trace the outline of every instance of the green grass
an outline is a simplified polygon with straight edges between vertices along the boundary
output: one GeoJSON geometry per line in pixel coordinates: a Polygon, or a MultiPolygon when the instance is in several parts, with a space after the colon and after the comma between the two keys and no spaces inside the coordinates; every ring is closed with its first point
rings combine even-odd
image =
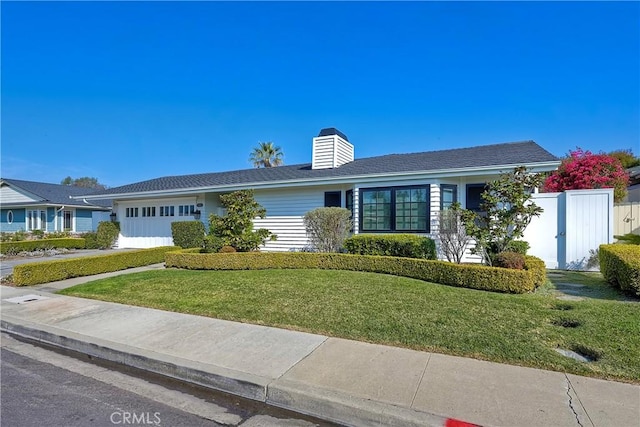
{"type": "MultiPolygon", "coordinates": [[[[370,273],[317,270],[207,271],[161,270],[119,276],[69,288],[59,293],[250,323],[267,325],[351,339],[567,372],[604,378],[640,383],[640,303],[617,301],[613,298],[592,298],[574,302],[556,300],[551,282],[536,294],[511,295],[444,286],[406,278],[370,273]],[[558,347],[567,349],[586,348],[601,357],[594,363],[582,363],[563,357],[553,350],[558,347]],[[570,328],[554,325],[565,321],[581,323],[578,327],[570,328]]],[[[569,272],[572,281],[581,280],[596,288],[609,291],[601,277],[569,272]]]]}

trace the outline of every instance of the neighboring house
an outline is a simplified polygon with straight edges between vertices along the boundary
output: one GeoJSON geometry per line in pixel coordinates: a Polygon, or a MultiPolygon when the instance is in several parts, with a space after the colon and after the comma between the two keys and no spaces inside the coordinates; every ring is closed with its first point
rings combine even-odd
{"type": "Polygon", "coordinates": [[[408,154],[395,154],[354,160],[354,147],[340,131],[329,127],[313,138],[312,163],[181,176],[169,176],[109,189],[95,194],[82,195],[89,201],[101,198],[112,198],[120,226],[119,247],[141,248],[172,244],[170,222],[198,219],[207,225],[209,213],[223,214],[219,195],[242,189],[255,189],[255,199],[267,210],[267,218],[255,220],[255,226],[267,228],[278,236],[277,240],[266,244],[263,250],[280,251],[300,250],[308,244],[303,219],[305,212],[324,206],[341,206],[353,211],[355,233],[417,233],[427,235],[437,232],[437,212],[457,200],[467,208],[478,209],[485,182],[497,178],[499,173],[512,171],[514,167],[524,165],[536,173],[555,170],[561,161],[532,141],[518,142],[408,154]]]}
{"type": "Polygon", "coordinates": [[[623,202],[640,202],[640,165],[632,168],[626,169],[629,174],[630,178],[627,194],[623,202]]]}
{"type": "Polygon", "coordinates": [[[89,203],[81,199],[72,198],[72,196],[79,196],[97,191],[84,188],[54,184],[3,178],[0,178],[0,231],[8,232],[41,230],[47,232],[65,231],[74,232],[83,232],[95,230],[96,217],[108,220],[111,207],[111,200],[98,199],[89,203]]]}

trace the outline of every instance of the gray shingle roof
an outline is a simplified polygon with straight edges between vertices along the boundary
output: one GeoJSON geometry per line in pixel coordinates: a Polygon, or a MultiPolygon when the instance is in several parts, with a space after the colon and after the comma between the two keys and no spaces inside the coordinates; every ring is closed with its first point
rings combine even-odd
{"type": "Polygon", "coordinates": [[[124,194],[220,186],[289,181],[294,180],[306,180],[310,181],[343,177],[414,172],[507,165],[518,165],[558,161],[559,159],[532,141],[525,141],[455,149],[406,154],[394,154],[358,159],[334,169],[311,169],[311,163],[266,168],[238,170],[234,171],[163,177],[113,188],[99,193],[106,196],[114,194],[124,194]]]}
{"type": "Polygon", "coordinates": [[[100,207],[112,207],[112,200],[94,200],[88,205],[80,200],[70,198],[70,196],[82,196],[96,193],[100,190],[86,188],[39,182],[21,180],[4,178],[0,178],[0,181],[28,192],[40,198],[42,203],[46,203],[73,206],[100,207]]]}

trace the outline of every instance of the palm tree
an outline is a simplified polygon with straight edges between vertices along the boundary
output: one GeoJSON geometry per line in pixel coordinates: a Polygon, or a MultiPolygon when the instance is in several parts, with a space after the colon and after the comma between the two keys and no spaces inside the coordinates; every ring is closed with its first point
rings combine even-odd
{"type": "Polygon", "coordinates": [[[272,142],[259,142],[258,146],[254,148],[249,159],[256,168],[265,167],[265,168],[270,167],[279,166],[283,164],[283,158],[284,154],[279,146],[275,146],[272,142]]]}

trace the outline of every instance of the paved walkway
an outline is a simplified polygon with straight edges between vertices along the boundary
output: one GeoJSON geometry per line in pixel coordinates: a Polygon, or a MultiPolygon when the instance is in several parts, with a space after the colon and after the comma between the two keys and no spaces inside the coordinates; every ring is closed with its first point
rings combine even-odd
{"type": "Polygon", "coordinates": [[[159,373],[348,425],[442,426],[451,418],[486,426],[603,426],[640,427],[640,386],[596,379],[567,374],[333,338],[325,336],[52,294],[48,292],[71,284],[96,279],[91,277],[27,288],[1,287],[1,324],[4,331],[159,373]]]}

